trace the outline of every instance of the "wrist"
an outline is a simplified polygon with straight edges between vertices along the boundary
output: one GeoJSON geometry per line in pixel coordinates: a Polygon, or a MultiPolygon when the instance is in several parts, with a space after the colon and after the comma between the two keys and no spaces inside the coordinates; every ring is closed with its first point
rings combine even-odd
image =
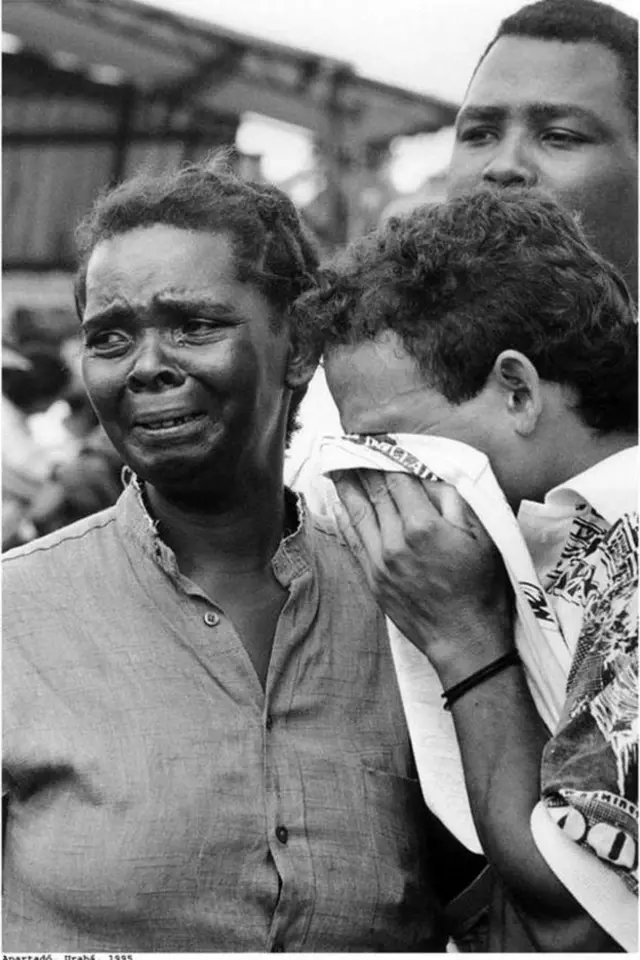
{"type": "Polygon", "coordinates": [[[450,711],[455,703],[463,696],[482,684],[487,682],[505,670],[511,667],[519,667],[522,663],[517,649],[513,648],[508,652],[497,658],[486,666],[474,672],[462,680],[451,686],[447,686],[442,695],[445,710],[450,711]]]}
{"type": "Polygon", "coordinates": [[[478,616],[472,620],[466,618],[457,624],[456,628],[437,632],[437,637],[433,636],[427,648],[429,657],[445,689],[464,680],[472,674],[487,667],[499,658],[515,649],[513,626],[511,614],[504,611],[494,613],[490,616],[478,616]]]}

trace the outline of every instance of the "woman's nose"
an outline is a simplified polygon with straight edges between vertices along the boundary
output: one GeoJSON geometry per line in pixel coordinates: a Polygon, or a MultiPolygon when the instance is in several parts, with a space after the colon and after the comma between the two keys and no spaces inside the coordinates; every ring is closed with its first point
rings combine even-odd
{"type": "Polygon", "coordinates": [[[154,331],[146,334],[138,347],[133,366],[127,378],[129,388],[134,391],[162,388],[180,385],[184,381],[185,376],[160,334],[154,331]]]}

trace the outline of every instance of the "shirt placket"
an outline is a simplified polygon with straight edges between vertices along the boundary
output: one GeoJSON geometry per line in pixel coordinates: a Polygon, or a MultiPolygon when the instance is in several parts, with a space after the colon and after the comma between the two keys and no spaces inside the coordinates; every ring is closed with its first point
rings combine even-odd
{"type": "Polygon", "coordinates": [[[281,883],[279,896],[272,919],[266,949],[270,952],[289,952],[304,949],[311,923],[316,895],[311,847],[306,824],[304,798],[304,772],[295,748],[296,728],[297,719],[292,707],[298,670],[307,650],[303,640],[314,614],[315,604],[302,596],[311,590],[311,572],[297,551],[284,547],[274,561],[274,571],[283,584],[289,587],[290,595],[278,623],[266,686],[264,726],[264,782],[269,846],[281,883]],[[307,611],[303,620],[300,616],[300,610],[307,611]]]}
{"type": "Polygon", "coordinates": [[[278,720],[277,708],[273,719],[268,713],[265,725],[264,772],[268,830],[268,843],[280,880],[280,892],[272,918],[266,949],[271,952],[297,951],[303,946],[310,923],[313,899],[313,876],[311,854],[305,823],[303,781],[302,770],[298,768],[294,754],[289,745],[285,720],[278,720]]]}
{"type": "MultiPolygon", "coordinates": [[[[270,952],[298,951],[306,941],[312,918],[315,896],[311,851],[304,811],[304,773],[295,748],[295,720],[291,716],[291,708],[300,658],[305,656],[304,639],[310,628],[318,604],[305,541],[301,508],[298,504],[300,523],[296,531],[282,542],[273,561],[274,574],[290,594],[278,622],[264,693],[246,655],[239,658],[241,642],[221,607],[190,580],[181,574],[174,554],[157,536],[154,529],[150,530],[155,562],[178,588],[185,616],[190,620],[195,612],[204,631],[219,636],[234,637],[238,655],[234,656],[232,674],[243,673],[243,690],[236,689],[237,694],[245,700],[247,709],[262,711],[263,743],[263,790],[266,819],[266,840],[279,880],[279,892],[267,934],[266,950],[270,952]]],[[[218,662],[210,664],[212,673],[220,673],[220,650],[208,649],[209,643],[191,642],[204,664],[212,657],[218,662]]]]}

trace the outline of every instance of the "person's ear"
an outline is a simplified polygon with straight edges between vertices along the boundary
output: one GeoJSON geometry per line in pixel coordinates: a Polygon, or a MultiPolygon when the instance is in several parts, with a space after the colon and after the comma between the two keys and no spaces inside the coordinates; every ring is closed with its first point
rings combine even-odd
{"type": "Polygon", "coordinates": [[[543,396],[540,379],[536,368],[526,356],[518,351],[510,349],[501,352],[495,362],[492,370],[491,377],[501,394],[516,433],[525,437],[531,435],[537,427],[543,409],[543,396]]]}
{"type": "Polygon", "coordinates": [[[307,386],[316,371],[320,359],[319,355],[308,349],[304,349],[293,339],[290,345],[285,376],[285,382],[287,387],[292,390],[298,390],[307,386]]]}

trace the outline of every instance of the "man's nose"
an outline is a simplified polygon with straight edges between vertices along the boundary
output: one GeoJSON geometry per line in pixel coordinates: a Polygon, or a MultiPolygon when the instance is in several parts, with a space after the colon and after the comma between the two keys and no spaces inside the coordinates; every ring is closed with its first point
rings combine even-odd
{"type": "Polygon", "coordinates": [[[150,389],[159,390],[168,387],[178,386],[185,381],[185,375],[173,355],[169,345],[157,331],[150,331],[145,334],[138,346],[133,365],[127,377],[127,384],[133,392],[150,389]]]}
{"type": "Polygon", "coordinates": [[[536,168],[522,136],[515,135],[502,140],[483,171],[483,182],[500,187],[535,187],[538,178],[536,168]]]}

